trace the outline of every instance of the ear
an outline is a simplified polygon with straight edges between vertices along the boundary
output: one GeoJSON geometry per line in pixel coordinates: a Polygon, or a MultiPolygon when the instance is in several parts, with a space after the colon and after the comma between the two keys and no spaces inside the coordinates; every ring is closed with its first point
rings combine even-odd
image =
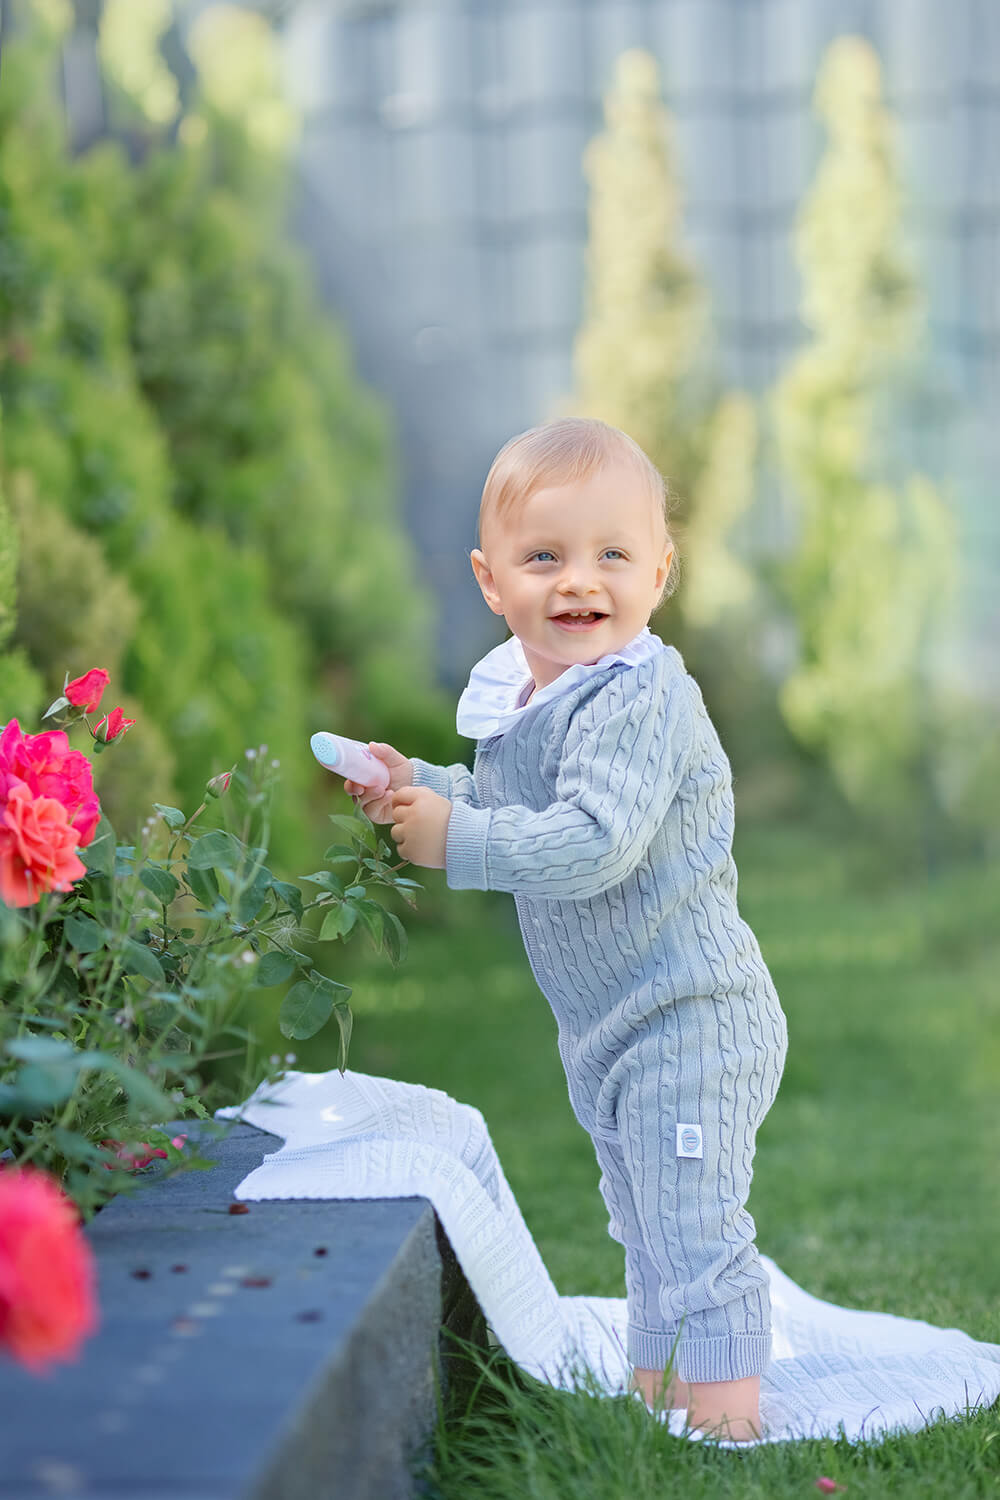
{"type": "Polygon", "coordinates": [[[662,562],[655,576],[655,589],[658,594],[662,591],[669,573],[674,551],[672,545],[666,551],[662,562]]]}
{"type": "Polygon", "coordinates": [[[485,554],[479,549],[474,549],[470,554],[471,564],[478,584],[486,602],[491,611],[496,614],[503,614],[503,608],[485,554]]]}

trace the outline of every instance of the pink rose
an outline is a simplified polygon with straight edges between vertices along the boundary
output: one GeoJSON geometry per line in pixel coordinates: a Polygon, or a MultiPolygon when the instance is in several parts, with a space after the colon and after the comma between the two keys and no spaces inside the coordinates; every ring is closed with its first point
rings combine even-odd
{"type": "Polygon", "coordinates": [[[84,675],[68,683],[64,690],[65,696],[73,706],[83,708],[85,712],[94,712],[99,705],[102,694],[110,679],[108,672],[103,669],[91,669],[84,675]]]}
{"type": "Polygon", "coordinates": [[[91,763],[81,752],[71,749],[65,731],[55,730],[33,735],[24,733],[14,718],[5,727],[0,735],[0,808],[9,796],[12,786],[22,781],[34,796],[53,798],[64,806],[70,822],[77,832],[79,847],[84,848],[91,842],[100,818],[100,804],[93,788],[91,763]]]}
{"type": "Polygon", "coordinates": [[[29,1165],[22,1168],[0,1164],[0,1347],[36,1373],[45,1373],[49,1361],[77,1359],[83,1338],[95,1331],[98,1323],[95,1264],[92,1250],[80,1227],[78,1210],[51,1177],[29,1165]]]}
{"type": "Polygon", "coordinates": [[[121,707],[116,707],[110,714],[103,717],[94,728],[94,735],[100,744],[106,744],[124,735],[137,721],[125,718],[121,707]]]}
{"type": "Polygon", "coordinates": [[[21,907],[36,904],[41,894],[48,891],[70,891],[73,882],[86,875],[86,868],[75,853],[80,836],[70,823],[65,806],[53,798],[34,796],[22,781],[12,787],[0,818],[0,897],[8,906],[21,907]]]}

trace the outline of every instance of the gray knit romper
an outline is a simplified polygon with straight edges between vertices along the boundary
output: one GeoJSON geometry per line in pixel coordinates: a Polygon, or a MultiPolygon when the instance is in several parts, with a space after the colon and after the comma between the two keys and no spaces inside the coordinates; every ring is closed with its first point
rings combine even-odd
{"type": "Polygon", "coordinates": [[[474,775],[463,764],[440,768],[414,757],[414,784],[428,786],[454,801],[447,834],[446,878],[449,888],[512,891],[529,963],[558,1023],[558,1042],[574,1114],[594,1140],[611,1235],[625,1246],[629,1360],[638,1367],[662,1370],[673,1353],[675,1373],[685,1381],[732,1380],[761,1373],[768,1362],[771,1338],[768,1281],[754,1245],[755,1225],[746,1209],[757,1130],[775,1098],[788,1046],[785,1017],[754,935],[737,911],[737,876],[731,853],[734,815],[730,767],[700,693],[675,647],[633,664],[615,663],[521,716],[506,731],[476,742],[474,775]]]}

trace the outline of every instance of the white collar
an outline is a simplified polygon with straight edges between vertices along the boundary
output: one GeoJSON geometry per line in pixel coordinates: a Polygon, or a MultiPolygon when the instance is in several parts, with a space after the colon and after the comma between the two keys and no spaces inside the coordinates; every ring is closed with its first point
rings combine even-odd
{"type": "Polygon", "coordinates": [[[609,652],[594,663],[579,663],[568,668],[546,687],[535,692],[528,704],[521,702],[532,676],[520,639],[514,636],[494,648],[475,664],[457,706],[457,732],[464,737],[479,740],[504,732],[525,714],[573,689],[588,677],[618,662],[633,665],[666,649],[666,643],[646,626],[620,650],[609,652]]]}

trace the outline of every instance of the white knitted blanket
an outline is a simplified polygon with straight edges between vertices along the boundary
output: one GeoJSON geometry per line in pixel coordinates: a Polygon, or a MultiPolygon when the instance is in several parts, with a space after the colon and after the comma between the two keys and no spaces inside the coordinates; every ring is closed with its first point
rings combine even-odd
{"type": "MultiPolygon", "coordinates": [[[[262,1084],[244,1104],[216,1111],[217,1117],[241,1119],[286,1140],[235,1189],[237,1199],[367,1199],[423,1196],[431,1201],[496,1338],[512,1359],[537,1379],[570,1390],[585,1366],[610,1396],[626,1392],[630,1369],[624,1353],[626,1310],[625,1299],[558,1295],[513,1197],[479,1110],[458,1103],[440,1090],[352,1072],[289,1073],[276,1084],[262,1084]]],[[[951,1417],[991,1403],[1000,1395],[1000,1345],[977,1341],[962,1331],[881,1313],[846,1309],[810,1296],[764,1255],[770,1282],[773,1322],[772,1358],[761,1383],[762,1442],[842,1435],[852,1442],[920,1428],[941,1414],[951,1417]]],[[[663,1414],[673,1432],[700,1441],[680,1410],[663,1414]]]]}

